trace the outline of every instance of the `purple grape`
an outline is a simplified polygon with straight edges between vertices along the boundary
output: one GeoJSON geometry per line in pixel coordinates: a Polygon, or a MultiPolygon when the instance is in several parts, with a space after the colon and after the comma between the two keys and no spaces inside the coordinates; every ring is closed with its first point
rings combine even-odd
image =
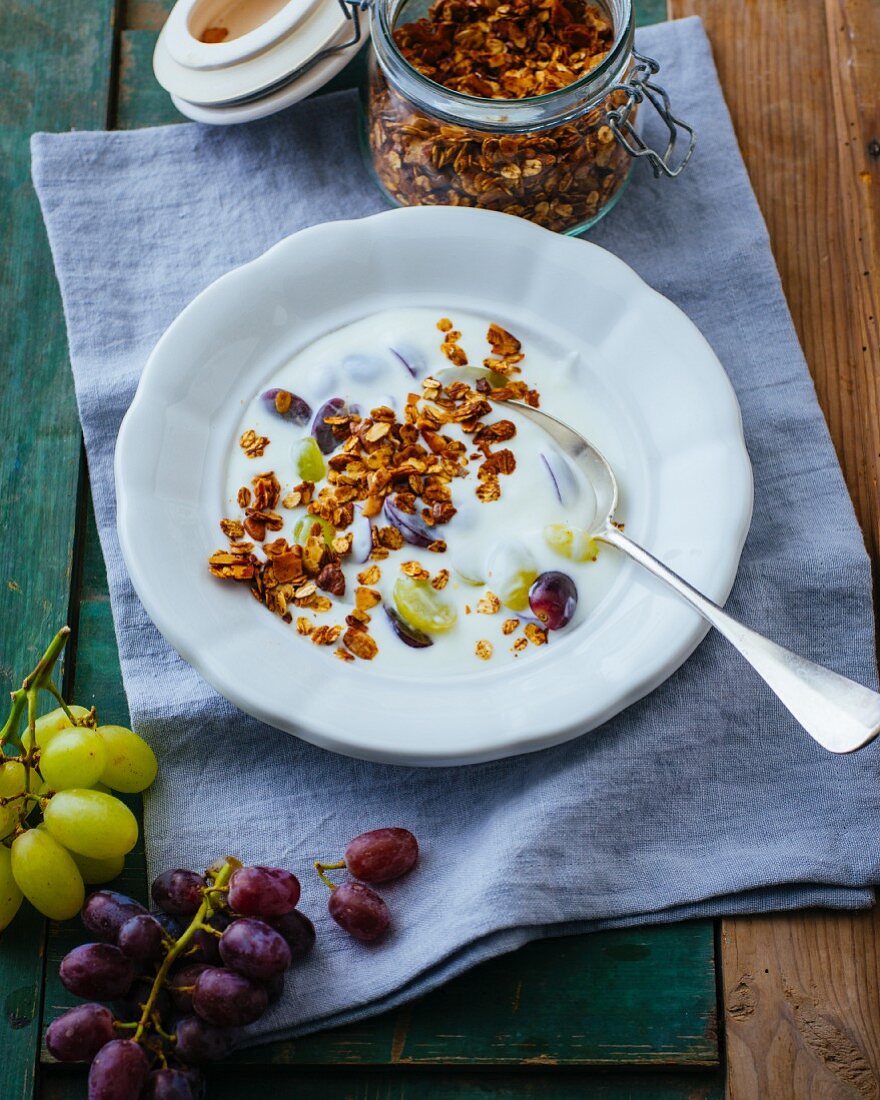
{"type": "Polygon", "coordinates": [[[159,923],[170,938],[174,940],[178,940],[185,930],[185,925],[169,914],[159,910],[152,910],[149,915],[153,917],[159,923]]]}
{"type": "MultiPolygon", "coordinates": [[[[142,1015],[144,1006],[147,1002],[152,992],[152,978],[145,976],[136,978],[126,996],[122,999],[115,1002],[113,1007],[116,1018],[123,1022],[138,1022],[142,1015]]],[[[153,1010],[159,1017],[161,1021],[168,1021],[171,1017],[173,1008],[171,999],[166,989],[160,989],[153,1001],[153,1010]]]]}
{"type": "Polygon", "coordinates": [[[261,401],[267,410],[287,421],[300,426],[304,425],[308,422],[312,412],[311,408],[305,400],[289,391],[277,388],[273,388],[264,392],[261,396],[261,401]]]}
{"type": "Polygon", "coordinates": [[[390,827],[372,830],[359,835],[350,841],[344,853],[345,866],[353,877],[371,883],[379,883],[398,878],[410,871],[417,861],[419,853],[418,842],[411,832],[402,828],[390,827]]]}
{"type": "Polygon", "coordinates": [[[409,358],[393,347],[389,349],[393,355],[397,358],[411,377],[416,378],[418,375],[416,367],[412,363],[409,358]]]}
{"type": "Polygon", "coordinates": [[[203,891],[207,885],[205,878],[192,871],[183,869],[165,871],[155,879],[151,888],[151,894],[154,901],[163,911],[173,916],[192,916],[201,906],[203,899],[203,891]]]}
{"type": "Polygon", "coordinates": [[[86,900],[81,911],[81,918],[86,928],[99,940],[110,943],[115,943],[121,927],[130,917],[147,913],[146,908],[133,898],[114,891],[103,890],[92,893],[86,900]]]}
{"type": "Polygon", "coordinates": [[[165,952],[166,937],[162,925],[150,914],[138,914],[125,922],[119,931],[118,944],[121,951],[131,959],[142,962],[156,962],[161,960],[165,952]]]}
{"type": "Polygon", "coordinates": [[[193,1015],[184,1018],[178,1022],[176,1029],[177,1040],[175,1050],[180,1059],[189,1064],[218,1061],[226,1057],[233,1045],[233,1034],[228,1030],[210,1025],[197,1016],[193,1015]]]}
{"type": "MultiPolygon", "coordinates": [[[[188,961],[208,963],[212,965],[220,963],[219,937],[213,935],[205,929],[197,929],[193,935],[189,945],[183,955],[188,961]]],[[[215,912],[207,923],[221,933],[233,921],[232,914],[222,911],[215,912]]]]}
{"type": "Polygon", "coordinates": [[[46,1031],[46,1046],[53,1057],[62,1062],[91,1061],[100,1049],[114,1038],[113,1014],[101,1004],[88,1003],[74,1007],[52,1022],[46,1031]]]}
{"type": "Polygon", "coordinates": [[[529,590],[529,603],[532,611],[546,628],[553,630],[560,629],[569,623],[576,610],[578,598],[577,589],[572,579],[566,574],[556,571],[549,571],[538,576],[529,590]]]}
{"type": "Polygon", "coordinates": [[[187,1067],[181,1071],[186,1075],[190,1083],[190,1087],[192,1092],[193,1100],[204,1100],[207,1090],[207,1086],[204,1078],[202,1074],[198,1069],[191,1067],[187,1067]]]}
{"type": "Polygon", "coordinates": [[[294,875],[286,870],[261,866],[249,866],[236,869],[230,878],[228,900],[230,907],[238,914],[263,918],[280,916],[296,907],[300,894],[300,883],[294,875]]]}
{"type": "Polygon", "coordinates": [[[375,940],[384,935],[390,925],[390,914],[385,902],[375,891],[359,882],[343,883],[331,893],[328,905],[328,910],[331,916],[341,928],[357,939],[364,942],[375,940]]]}
{"type": "Polygon", "coordinates": [[[60,979],[67,990],[79,997],[90,1000],[110,1000],[125,996],[132,984],[135,972],[133,962],[116,947],[105,943],[79,945],[67,954],[62,961],[60,968],[60,979]]]}
{"type": "Polygon", "coordinates": [[[219,968],[207,968],[197,978],[192,996],[194,1011],[206,1022],[218,1027],[236,1027],[250,1024],[263,1015],[268,1005],[268,996],[266,990],[243,975],[231,970],[219,968]]]}
{"type": "Polygon", "coordinates": [[[193,1013],[192,994],[197,978],[210,967],[204,963],[192,963],[173,974],[169,981],[168,991],[175,1009],[179,1012],[187,1015],[193,1013]]]}
{"type": "Polygon", "coordinates": [[[410,624],[393,608],[383,603],[385,612],[395,634],[408,646],[412,648],[424,648],[432,646],[433,642],[430,636],[410,624]]]}
{"type": "Polygon", "coordinates": [[[278,974],[267,980],[261,983],[267,991],[269,1005],[276,1003],[280,998],[283,992],[284,986],[284,974],[278,974]]]}
{"type": "Polygon", "coordinates": [[[295,909],[280,917],[271,919],[268,923],[284,937],[290,949],[292,959],[298,959],[309,953],[313,947],[316,939],[316,935],[314,926],[310,919],[299,910],[295,909]]]}
{"type": "Polygon", "coordinates": [[[103,1046],[93,1061],[88,1078],[88,1100],[139,1100],[150,1070],[148,1057],[140,1046],[131,1040],[116,1039],[103,1046]]]}
{"type": "Polygon", "coordinates": [[[220,956],[227,967],[257,981],[265,981],[287,970],[291,962],[290,948],[281,934],[264,922],[253,918],[243,918],[232,923],[220,939],[220,956]]]}
{"type": "Polygon", "coordinates": [[[313,420],[311,433],[323,454],[328,454],[336,449],[338,443],[331,426],[325,423],[325,418],[344,415],[349,411],[343,398],[336,397],[329,400],[320,407],[313,420]]]}
{"type": "Polygon", "coordinates": [[[384,511],[389,521],[399,529],[404,540],[413,545],[425,548],[437,540],[437,534],[417,515],[403,512],[395,505],[390,497],[386,497],[384,504],[384,511]]]}
{"type": "Polygon", "coordinates": [[[188,1074],[184,1071],[176,1069],[167,1068],[153,1071],[148,1078],[146,1088],[142,1095],[142,1100],[195,1100],[195,1094],[188,1074]]]}

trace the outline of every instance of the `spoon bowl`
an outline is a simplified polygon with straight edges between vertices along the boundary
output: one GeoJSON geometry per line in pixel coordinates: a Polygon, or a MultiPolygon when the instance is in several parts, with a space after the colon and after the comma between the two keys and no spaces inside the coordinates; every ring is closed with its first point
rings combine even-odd
{"type": "Polygon", "coordinates": [[[738,621],[624,533],[614,520],[619,500],[618,484],[611,465],[587,439],[564,422],[524,403],[511,401],[504,404],[535,423],[553,438],[558,447],[588,478],[596,496],[596,513],[588,529],[593,538],[619,549],[689,602],[706,620],[724,635],[766,682],[810,736],[830,752],[843,753],[854,751],[873,740],[880,731],[880,695],[856,682],[793,653],[738,621]]]}

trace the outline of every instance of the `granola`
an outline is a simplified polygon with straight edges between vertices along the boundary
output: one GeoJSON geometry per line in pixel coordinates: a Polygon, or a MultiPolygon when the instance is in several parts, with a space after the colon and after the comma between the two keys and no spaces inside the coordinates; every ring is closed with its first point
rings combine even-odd
{"type": "MultiPolygon", "coordinates": [[[[584,532],[567,527],[559,486],[546,459],[547,437],[508,403],[518,401],[538,408],[541,402],[531,353],[515,333],[495,320],[476,329],[474,319],[433,315],[425,328],[386,356],[364,364],[353,353],[340,358],[351,372],[372,372],[376,384],[343,389],[344,396],[310,403],[288,389],[269,389],[245,412],[226,506],[219,527],[229,544],[210,555],[207,566],[214,577],[246,586],[257,601],[299,635],[351,665],[376,660],[385,649],[424,651],[448,634],[463,656],[496,664],[551,641],[552,631],[565,625],[554,602],[558,576],[573,588],[571,577],[553,572],[553,561],[595,547],[584,532]],[[523,519],[537,523],[538,557],[516,536],[523,519]],[[500,556],[478,531],[498,529],[500,556]],[[462,538],[477,555],[472,567],[463,554],[462,538]],[[262,452],[259,473],[250,464],[255,449],[262,452]]],[[[310,402],[314,395],[305,376],[301,383],[310,402]]]]}
{"type": "MultiPolygon", "coordinates": [[[[561,232],[592,221],[621,187],[632,163],[629,156],[606,123],[606,112],[626,100],[623,91],[611,91],[602,101],[567,122],[526,133],[498,133],[450,123],[416,106],[391,84],[377,65],[373,68],[368,96],[369,134],[374,168],[383,186],[400,205],[440,204],[487,207],[524,217],[561,232]]],[[[587,0],[516,0],[498,5],[497,0],[435,0],[426,17],[396,27],[394,41],[405,60],[422,75],[456,93],[494,100],[517,100],[551,93],[572,84],[600,64],[613,44],[613,27],[604,12],[587,0]]],[[[450,323],[442,351],[456,366],[467,363],[450,323]]]]}

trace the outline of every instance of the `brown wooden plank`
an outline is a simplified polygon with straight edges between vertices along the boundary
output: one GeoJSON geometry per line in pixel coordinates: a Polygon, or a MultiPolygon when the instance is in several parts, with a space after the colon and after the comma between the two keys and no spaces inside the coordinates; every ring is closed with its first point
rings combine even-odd
{"type": "MultiPolygon", "coordinates": [[[[768,228],[790,307],[876,568],[880,557],[880,332],[878,302],[880,260],[880,7],[875,0],[827,0],[732,3],[728,0],[670,0],[672,15],[700,14],[706,23],[737,134],[768,228]]],[[[729,1099],[872,1100],[880,1095],[880,917],[875,910],[869,914],[811,913],[725,920],[722,931],[722,970],[727,1010],[729,1099]]]]}

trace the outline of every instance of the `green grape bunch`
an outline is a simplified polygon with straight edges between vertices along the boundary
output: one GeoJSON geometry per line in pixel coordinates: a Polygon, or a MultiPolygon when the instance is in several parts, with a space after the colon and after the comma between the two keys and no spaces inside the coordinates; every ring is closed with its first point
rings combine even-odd
{"type": "Polygon", "coordinates": [[[12,692],[10,713],[0,733],[0,932],[13,920],[25,897],[46,917],[60,921],[76,915],[83,903],[86,884],[101,884],[116,878],[138,837],[138,823],[130,809],[110,792],[137,793],[148,787],[157,775],[157,760],[150,746],[134,732],[122,726],[98,724],[96,709],[67,704],[52,679],[52,672],[71,632],[64,626],[19,690],[12,692]],[[38,713],[40,691],[50,695],[57,706],[46,714],[38,713]]]}

